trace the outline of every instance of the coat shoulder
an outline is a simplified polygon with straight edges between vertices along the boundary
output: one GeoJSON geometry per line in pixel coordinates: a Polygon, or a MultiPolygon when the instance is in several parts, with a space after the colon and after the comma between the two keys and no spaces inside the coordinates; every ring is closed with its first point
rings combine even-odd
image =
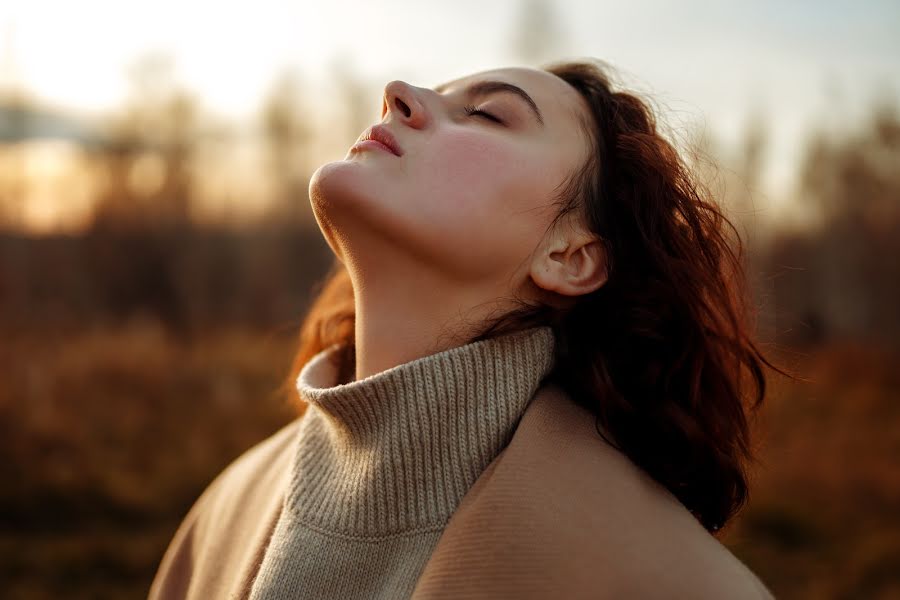
{"type": "Polygon", "coordinates": [[[205,509],[220,525],[223,520],[227,522],[239,512],[245,512],[247,507],[254,504],[264,496],[270,496],[280,488],[285,470],[284,466],[290,460],[295,440],[299,431],[299,419],[295,419],[270,436],[248,449],[228,465],[210,484],[197,501],[191,511],[198,512],[205,509]]]}
{"type": "Polygon", "coordinates": [[[666,489],[598,435],[591,412],[578,405],[558,386],[546,385],[537,391],[509,444],[472,487],[452,517],[421,580],[422,597],[444,597],[435,590],[456,588],[461,597],[491,597],[491,593],[476,592],[476,587],[503,595],[515,588],[517,597],[532,598],[554,595],[575,598],[731,598],[759,600],[772,597],[759,578],[701,526],[690,512],[666,489]]]}
{"type": "Polygon", "coordinates": [[[178,528],[163,557],[151,586],[149,597],[155,600],[163,598],[191,598],[212,590],[221,595],[242,583],[238,578],[255,557],[251,554],[265,542],[273,515],[277,516],[283,490],[287,483],[284,475],[299,429],[298,418],[269,437],[247,450],[230,464],[212,481],[195,502],[178,528]],[[235,545],[234,540],[242,540],[245,544],[235,545]]]}

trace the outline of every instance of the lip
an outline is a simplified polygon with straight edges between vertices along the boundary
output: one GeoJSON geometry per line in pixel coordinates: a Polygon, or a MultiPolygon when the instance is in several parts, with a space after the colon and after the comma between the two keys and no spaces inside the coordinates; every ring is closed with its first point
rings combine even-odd
{"type": "Polygon", "coordinates": [[[354,147],[360,147],[369,146],[387,150],[397,156],[402,156],[403,151],[397,142],[395,137],[383,126],[379,125],[375,125],[368,128],[354,147]]]}

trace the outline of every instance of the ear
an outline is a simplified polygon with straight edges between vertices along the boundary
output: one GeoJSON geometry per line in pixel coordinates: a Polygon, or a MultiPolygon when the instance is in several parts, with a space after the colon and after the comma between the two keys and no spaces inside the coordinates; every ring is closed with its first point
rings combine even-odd
{"type": "Polygon", "coordinates": [[[554,236],[536,253],[532,261],[530,274],[535,283],[541,288],[567,296],[580,296],[594,291],[607,282],[608,274],[606,248],[599,236],[583,231],[570,231],[565,235],[554,236]]]}

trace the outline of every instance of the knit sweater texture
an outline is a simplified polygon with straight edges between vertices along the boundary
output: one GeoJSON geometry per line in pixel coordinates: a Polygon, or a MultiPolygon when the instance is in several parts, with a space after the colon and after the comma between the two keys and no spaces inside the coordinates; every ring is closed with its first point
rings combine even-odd
{"type": "Polygon", "coordinates": [[[443,531],[467,490],[510,440],[528,404],[553,365],[554,336],[551,327],[541,326],[440,351],[350,383],[337,382],[336,345],[322,351],[307,363],[298,376],[297,389],[308,407],[300,421],[291,467],[291,480],[280,515],[250,593],[252,600],[299,598],[408,598],[443,531]]]}

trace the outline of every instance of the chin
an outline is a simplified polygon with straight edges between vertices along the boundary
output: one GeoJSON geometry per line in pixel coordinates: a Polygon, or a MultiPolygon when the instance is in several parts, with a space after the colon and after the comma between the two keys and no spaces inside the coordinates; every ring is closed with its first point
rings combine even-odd
{"type": "Polygon", "coordinates": [[[355,196],[359,195],[359,191],[367,189],[365,173],[360,172],[359,165],[347,161],[337,161],[323,164],[312,174],[309,184],[308,192],[312,210],[318,216],[319,211],[329,211],[338,204],[344,204],[349,201],[355,196]]]}
{"type": "Polygon", "coordinates": [[[311,176],[308,191],[312,211],[320,229],[334,252],[340,257],[337,240],[349,237],[365,237],[361,234],[373,233],[381,230],[386,219],[389,223],[397,219],[387,214],[383,199],[386,194],[379,190],[385,186],[378,179],[377,174],[366,168],[357,161],[346,160],[326,163],[319,167],[311,176]]]}
{"type": "Polygon", "coordinates": [[[311,209],[319,228],[328,244],[337,257],[341,258],[341,252],[336,242],[335,235],[340,226],[340,216],[346,192],[347,180],[352,178],[352,172],[348,173],[347,165],[339,161],[325,163],[314,171],[309,181],[308,194],[311,209]]]}
{"type": "Polygon", "coordinates": [[[331,189],[336,185],[340,185],[345,178],[353,176],[352,170],[355,166],[347,161],[334,161],[323,164],[314,171],[310,179],[308,192],[311,201],[315,202],[323,197],[333,195],[331,189]]]}

